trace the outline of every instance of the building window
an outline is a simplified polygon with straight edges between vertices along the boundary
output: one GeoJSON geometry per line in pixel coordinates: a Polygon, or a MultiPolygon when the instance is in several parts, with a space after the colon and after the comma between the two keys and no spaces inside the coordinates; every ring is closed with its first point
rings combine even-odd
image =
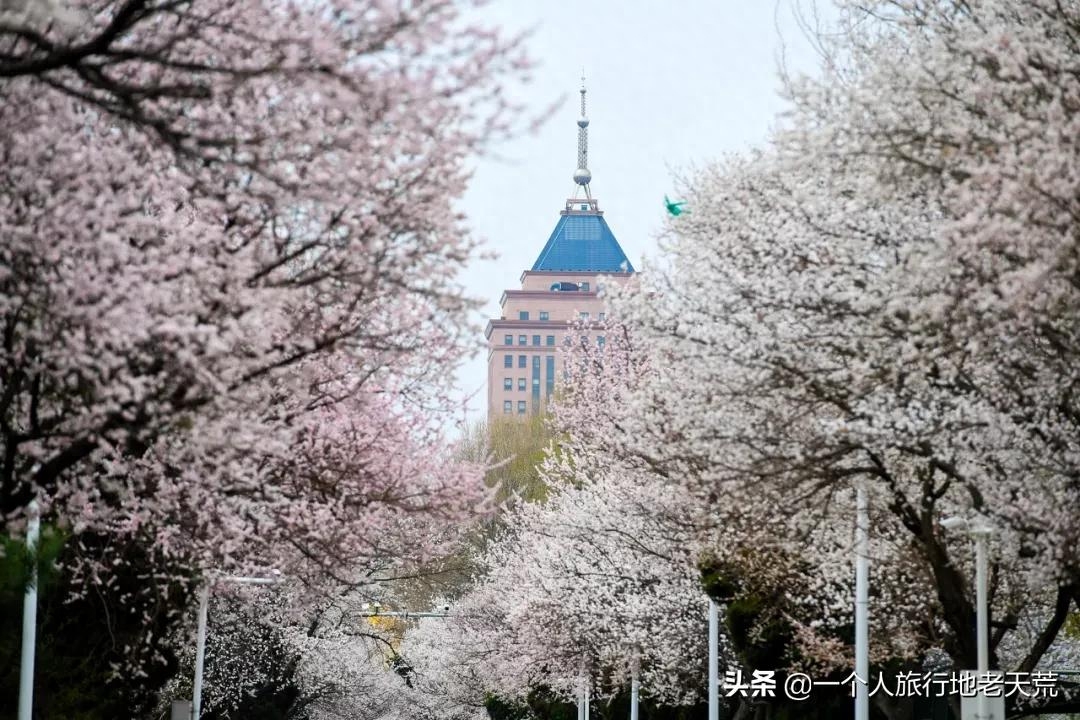
{"type": "Polygon", "coordinates": [[[555,357],[549,354],[546,358],[546,374],[545,378],[546,382],[546,396],[549,397],[553,394],[555,378],[555,357]]]}
{"type": "Polygon", "coordinates": [[[527,368],[527,355],[518,355],[518,368],[527,368]]]}
{"type": "Polygon", "coordinates": [[[513,336],[509,334],[508,334],[504,336],[504,344],[509,346],[514,344],[513,343],[513,336]]]}
{"type": "Polygon", "coordinates": [[[539,335],[533,335],[532,338],[532,345],[535,346],[540,346],[541,344],[541,336],[539,335]]]}
{"type": "Polygon", "coordinates": [[[504,414],[511,414],[513,409],[512,401],[506,400],[503,404],[503,410],[504,414]]]}
{"type": "Polygon", "coordinates": [[[525,321],[529,320],[529,312],[527,311],[519,311],[519,320],[525,320],[525,321]]]}
{"type": "Polygon", "coordinates": [[[597,343],[598,347],[603,348],[605,344],[605,337],[603,336],[598,336],[597,339],[597,343]]]}
{"type": "Polygon", "coordinates": [[[513,379],[507,376],[504,380],[504,390],[513,390],[513,379]]]}
{"type": "Polygon", "coordinates": [[[603,322],[605,320],[605,316],[606,316],[605,312],[599,312],[598,317],[599,321],[603,322]]]}
{"type": "Polygon", "coordinates": [[[524,346],[528,344],[528,340],[526,335],[519,335],[518,338],[518,344],[522,346],[524,346]]]}
{"type": "Polygon", "coordinates": [[[506,354],[504,357],[504,368],[513,368],[513,354],[506,354]]]}
{"type": "Polygon", "coordinates": [[[580,319],[585,320],[589,320],[590,316],[590,312],[580,312],[579,315],[580,319]]]}
{"type": "Polygon", "coordinates": [[[554,346],[555,344],[555,336],[553,335],[550,335],[546,336],[546,345],[549,346],[554,346]]]}
{"type": "Polygon", "coordinates": [[[542,321],[548,321],[549,319],[549,312],[547,311],[540,311],[539,314],[539,319],[542,321]]]}
{"type": "Polygon", "coordinates": [[[526,391],[527,379],[521,376],[518,380],[517,387],[519,391],[526,391]]]}
{"type": "Polygon", "coordinates": [[[539,355],[533,356],[532,365],[532,398],[534,408],[539,408],[540,396],[540,388],[541,380],[540,376],[541,370],[541,359],[539,355]]]}
{"type": "Polygon", "coordinates": [[[588,292],[590,288],[590,284],[587,282],[582,282],[579,286],[581,291],[586,292],[588,292]]]}
{"type": "Polygon", "coordinates": [[[523,401],[518,401],[517,406],[517,411],[519,415],[524,415],[527,411],[527,402],[522,400],[523,401]]]}

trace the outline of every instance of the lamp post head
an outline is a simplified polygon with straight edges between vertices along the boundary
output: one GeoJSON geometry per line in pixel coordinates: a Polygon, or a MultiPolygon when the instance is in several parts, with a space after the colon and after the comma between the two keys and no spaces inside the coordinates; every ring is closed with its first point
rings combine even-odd
{"type": "Polygon", "coordinates": [[[981,518],[971,520],[958,516],[953,516],[940,520],[941,527],[947,531],[957,531],[964,532],[970,535],[985,537],[991,535],[995,529],[985,519],[981,518]]]}
{"type": "Polygon", "coordinates": [[[940,524],[942,528],[948,531],[967,531],[969,527],[969,523],[967,519],[957,516],[953,516],[941,520],[940,524]]]}

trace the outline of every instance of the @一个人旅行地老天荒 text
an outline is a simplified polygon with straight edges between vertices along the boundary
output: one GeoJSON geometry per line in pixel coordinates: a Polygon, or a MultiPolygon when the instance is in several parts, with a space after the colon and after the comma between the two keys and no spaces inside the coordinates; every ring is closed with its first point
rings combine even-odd
{"type": "Polygon", "coordinates": [[[867,683],[853,672],[841,680],[815,679],[802,672],[785,673],[772,670],[754,670],[745,672],[741,669],[726,670],[719,689],[727,697],[769,698],[780,697],[798,701],[808,699],[814,688],[849,686],[853,698],[859,683],[867,685],[870,697],[879,693],[894,697],[941,697],[951,695],[974,697],[978,695],[1011,697],[1016,695],[1028,698],[1050,698],[1058,696],[1058,674],[1050,671],[1022,672],[995,672],[979,675],[974,672],[900,672],[890,676],[871,676],[867,683]]]}

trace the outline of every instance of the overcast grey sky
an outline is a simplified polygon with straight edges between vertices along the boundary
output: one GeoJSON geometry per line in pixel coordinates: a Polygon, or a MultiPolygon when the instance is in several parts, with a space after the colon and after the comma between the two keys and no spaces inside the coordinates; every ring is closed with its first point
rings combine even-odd
{"type": "MultiPolygon", "coordinates": [[[[493,156],[480,160],[462,207],[475,230],[500,257],[495,261],[475,261],[463,278],[470,293],[487,301],[480,323],[499,315],[499,299],[503,289],[519,287],[520,272],[531,267],[555,225],[565,200],[573,194],[580,77],[584,68],[588,90],[589,156],[593,195],[629,259],[640,269],[642,258],[657,256],[656,234],[663,219],[663,195],[673,193],[673,175],[729,153],[762,144],[784,106],[779,94],[781,61],[790,73],[814,73],[819,61],[796,18],[813,10],[810,0],[500,0],[484,10],[482,16],[514,31],[534,28],[527,47],[538,62],[533,82],[515,93],[538,113],[562,96],[566,100],[538,132],[498,145],[493,156]]],[[[462,397],[470,396],[468,420],[482,419],[486,410],[486,351],[482,350],[457,375],[462,397]]],[[[477,335],[478,348],[485,343],[482,333],[477,335]]]]}

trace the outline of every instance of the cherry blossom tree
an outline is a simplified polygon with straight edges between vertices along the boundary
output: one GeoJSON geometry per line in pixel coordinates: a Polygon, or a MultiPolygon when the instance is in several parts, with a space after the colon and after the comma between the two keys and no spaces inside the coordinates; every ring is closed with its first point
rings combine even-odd
{"type": "MultiPolygon", "coordinates": [[[[438,618],[405,620],[391,617],[366,618],[359,593],[297,601],[297,587],[285,585],[272,588],[226,589],[213,599],[207,656],[203,709],[215,717],[264,715],[272,711],[319,720],[325,718],[355,718],[363,720],[418,718],[485,718],[482,695],[476,700],[456,696],[453,687],[445,683],[441,660],[448,657],[452,646],[442,644],[444,620],[438,618]]],[[[186,696],[190,691],[190,676],[176,677],[165,691],[167,696],[186,696]]],[[[188,648],[184,660],[191,663],[193,652],[188,648]]]]}
{"type": "MultiPolygon", "coordinates": [[[[783,641],[770,663],[839,669],[849,663],[853,486],[863,482],[872,497],[875,661],[918,664],[942,647],[961,668],[975,665],[970,541],[946,534],[937,521],[954,513],[987,519],[994,525],[993,644],[999,665],[1029,671],[1069,644],[1059,631],[1076,601],[1076,415],[1073,401],[1076,298],[1075,72],[1075,11],[1054,3],[852,3],[821,80],[792,82],[793,111],[768,151],[726,161],[695,176],[686,189],[691,212],[670,221],[666,239],[671,265],[654,270],[643,291],[610,292],[651,372],[647,382],[630,382],[632,365],[597,385],[571,422],[569,437],[585,438],[571,469],[583,478],[591,467],[632,467],[707,508],[715,530],[702,555],[713,594],[733,605],[750,594],[773,604],[751,621],[781,625],[783,641]]],[[[567,543],[578,535],[565,529],[541,534],[567,543]]]]}
{"type": "MultiPolygon", "coordinates": [[[[865,486],[872,505],[872,656],[877,668],[917,668],[945,652],[955,668],[975,666],[971,540],[946,533],[938,521],[956,513],[993,524],[992,647],[995,665],[1024,673],[1076,655],[1061,629],[1077,606],[1076,361],[1077,127],[1076,10],[1055,2],[983,2],[844,3],[842,30],[823,44],[828,53],[821,78],[790,80],[791,111],[767,150],[713,164],[686,182],[689,212],[670,220],[664,239],[670,263],[648,270],[643,288],[610,289],[608,299],[634,339],[629,357],[585,358],[560,418],[567,446],[547,467],[561,482],[547,505],[524,508],[516,526],[492,552],[491,572],[475,590],[474,624],[461,637],[474,643],[474,676],[512,693],[546,682],[572,691],[578,673],[623,679],[637,646],[673,608],[631,611],[628,598],[660,576],[673,584],[698,560],[711,595],[725,602],[732,648],[746,665],[841,672],[850,668],[854,486],[865,486]],[[689,553],[672,565],[669,554],[639,570],[641,546],[619,544],[613,517],[628,534],[689,553]],[[619,638],[580,597],[593,598],[634,620],[619,638]],[[697,521],[674,535],[668,500],[697,521]],[[649,513],[631,512],[637,487],[649,487],[649,513]],[[604,577],[595,587],[584,577],[593,571],[604,577]]],[[[888,716],[904,717],[902,701],[875,700],[888,716]]]]}
{"type": "Polygon", "coordinates": [[[571,695],[583,681],[595,684],[595,691],[604,694],[625,689],[636,671],[652,696],[681,702],[694,696],[703,667],[705,598],[697,578],[686,533],[680,534],[674,519],[682,510],[676,502],[657,501],[654,489],[639,476],[594,481],[581,488],[565,488],[544,505],[529,505],[513,520],[511,533],[489,551],[490,571],[468,598],[463,609],[475,640],[469,653],[483,658],[484,669],[477,672],[489,688],[507,697],[522,697],[541,685],[571,695]]]}
{"type": "Polygon", "coordinates": [[[717,513],[719,533],[710,560],[742,581],[780,576],[793,654],[781,660],[841,663],[849,653],[851,486],[865,482],[874,504],[874,642],[876,658],[918,662],[934,647],[943,647],[960,667],[975,666],[969,539],[946,535],[937,521],[953,513],[985,518],[994,525],[993,644],[1000,664],[1023,671],[1038,668],[1076,602],[1076,415],[1073,401],[1076,298],[1076,77],[1067,58],[1075,57],[1076,11],[1055,3],[852,3],[820,79],[791,82],[792,109],[770,150],[718,164],[689,180],[687,214],[669,221],[667,243],[672,265],[655,271],[645,291],[612,300],[659,371],[606,423],[610,456],[636,455],[664,480],[686,488],[717,513]]]}
{"type": "Polygon", "coordinates": [[[518,503],[508,511],[479,560],[480,571],[472,586],[454,602],[452,618],[412,639],[406,654],[431,693],[446,695],[465,705],[479,705],[489,693],[507,702],[523,702],[539,690],[570,700],[587,684],[598,698],[625,692],[636,674],[646,695],[659,702],[681,704],[700,700],[705,666],[706,599],[695,563],[696,538],[707,518],[701,517],[685,494],[672,486],[660,493],[655,477],[631,458],[621,463],[592,450],[596,439],[577,429],[590,426],[587,417],[604,422],[604,406],[619,402],[620,386],[609,381],[620,376],[626,391],[636,382],[628,373],[647,378],[651,372],[629,350],[627,336],[618,337],[614,325],[605,332],[609,341],[603,349],[585,342],[566,357],[571,376],[549,420],[554,439],[539,470],[548,494],[531,503],[518,503]]]}
{"type": "Polygon", "coordinates": [[[1006,637],[1036,600],[1046,612],[1041,629],[1012,661],[1023,670],[1032,670],[1057,636],[1076,594],[1076,515],[1064,509],[1076,503],[1075,321],[1077,309],[1076,262],[1077,179],[1074,142],[1080,86],[1070,63],[1077,49],[1076,8],[1038,1],[1021,3],[919,3],[851,8],[851,24],[823,81],[793,87],[797,108],[791,133],[781,139],[792,154],[809,153],[841,171],[832,182],[854,188],[851,166],[872,157],[871,175],[860,186],[870,204],[890,203],[910,211],[905,224],[914,231],[900,249],[895,293],[878,322],[899,358],[883,379],[896,398],[887,404],[878,399],[873,431],[862,421],[860,431],[872,437],[891,432],[897,449],[924,474],[917,492],[896,493],[897,484],[886,477],[894,510],[922,547],[934,575],[942,610],[958,641],[956,655],[969,664],[974,657],[970,597],[953,577],[931,520],[934,511],[951,512],[949,501],[991,519],[1001,532],[996,641],[1006,637]],[[856,25],[871,15],[877,22],[856,25]]]}
{"type": "Polygon", "coordinates": [[[273,567],[311,587],[375,587],[447,547],[448,527],[484,508],[481,467],[454,461],[440,428],[448,410],[449,368],[464,354],[471,301],[454,276],[477,247],[452,203],[465,188],[465,157],[508,128],[514,112],[501,98],[501,79],[526,68],[514,43],[468,21],[459,3],[294,3],[101,1],[64,5],[86,19],[76,27],[50,21],[49,12],[5,12],[0,18],[0,122],[7,130],[0,146],[0,316],[4,330],[0,353],[0,506],[8,532],[18,532],[28,500],[39,498],[49,519],[74,533],[66,569],[87,587],[108,588],[117,566],[140,547],[142,588],[126,588],[123,601],[147,617],[177,608],[154,599],[205,571],[264,572],[273,567]]]}

